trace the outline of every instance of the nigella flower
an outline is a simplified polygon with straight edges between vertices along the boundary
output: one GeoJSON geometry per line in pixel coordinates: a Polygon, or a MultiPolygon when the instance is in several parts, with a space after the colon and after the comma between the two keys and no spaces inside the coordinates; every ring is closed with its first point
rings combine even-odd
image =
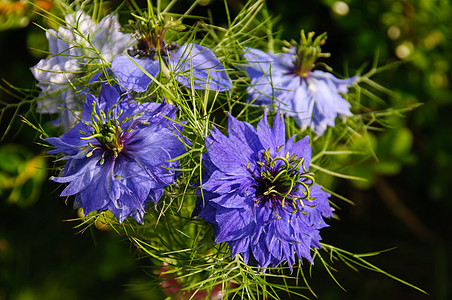
{"type": "Polygon", "coordinates": [[[325,34],[319,36],[313,42],[312,38],[314,33],[309,33],[307,39],[302,31],[302,39],[300,45],[291,47],[287,52],[278,54],[266,53],[257,49],[247,49],[244,55],[246,62],[246,70],[251,80],[251,84],[248,88],[248,100],[261,105],[272,105],[274,101],[276,106],[287,115],[294,117],[303,130],[309,127],[318,135],[322,135],[328,126],[334,127],[336,116],[351,116],[350,105],[340,94],[348,92],[348,87],[357,81],[356,77],[345,79],[338,79],[329,73],[318,70],[312,71],[315,66],[316,58],[329,56],[329,54],[322,53],[320,47],[324,42],[326,38],[325,34]]]}
{"type": "Polygon", "coordinates": [[[80,122],[60,138],[49,138],[45,140],[57,148],[48,152],[53,154],[62,153],[67,161],[60,177],[51,177],[54,182],[69,183],[62,192],[61,196],[75,195],[75,207],[82,207],[85,213],[110,209],[121,223],[129,215],[141,223],[147,203],[151,201],[157,203],[164,191],[165,186],[175,182],[176,173],[170,169],[178,168],[178,163],[172,160],[186,152],[181,137],[182,126],[168,120],[175,118],[177,109],[173,106],[165,103],[149,103],[137,104],[127,96],[121,96],[117,87],[103,85],[97,100],[92,94],[86,94],[85,107],[80,122]]]}
{"type": "Polygon", "coordinates": [[[79,11],[65,17],[66,26],[59,27],[57,31],[49,29],[45,32],[48,40],[50,57],[39,61],[31,70],[38,82],[37,86],[42,90],[37,103],[37,111],[41,113],[60,113],[63,127],[66,131],[77,122],[83,108],[83,99],[80,95],[81,89],[85,87],[90,75],[98,65],[110,62],[133,42],[131,34],[124,34],[119,31],[120,25],[116,15],[108,15],[97,23],[84,13],[79,11]]]}
{"type": "Polygon", "coordinates": [[[247,123],[239,121],[230,115],[228,128],[229,134],[225,136],[215,128],[210,137],[206,137],[207,153],[203,158],[206,174],[194,214],[212,224],[216,236],[215,243],[228,242],[233,256],[241,254],[246,262],[250,262],[264,268],[271,266],[275,267],[286,260],[291,267],[295,262],[295,255],[305,258],[312,262],[311,248],[321,248],[319,230],[326,226],[323,217],[332,217],[332,210],[328,200],[329,194],[322,190],[320,185],[315,183],[314,175],[309,170],[311,151],[308,136],[294,143],[294,136],[285,142],[285,126],[280,114],[276,115],[272,129],[268,126],[266,112],[256,128],[247,123]]]}
{"type": "Polygon", "coordinates": [[[221,62],[210,49],[194,43],[190,43],[183,45],[176,43],[168,43],[164,41],[165,32],[172,27],[176,27],[180,25],[178,22],[166,22],[160,18],[150,18],[147,23],[140,21],[138,22],[135,34],[138,38],[138,45],[127,51],[127,55],[123,55],[114,59],[112,63],[112,69],[120,84],[127,90],[132,90],[137,92],[141,92],[145,91],[153,80],[162,72],[168,77],[172,74],[179,83],[190,88],[193,84],[194,89],[206,89],[214,91],[227,91],[232,89],[232,83],[221,62]]]}

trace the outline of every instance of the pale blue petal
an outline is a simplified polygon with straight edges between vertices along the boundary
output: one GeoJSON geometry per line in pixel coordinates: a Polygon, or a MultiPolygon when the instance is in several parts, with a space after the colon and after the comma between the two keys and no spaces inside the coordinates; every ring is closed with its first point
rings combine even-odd
{"type": "Polygon", "coordinates": [[[153,79],[159,74],[160,68],[160,64],[158,60],[154,60],[149,58],[134,58],[124,55],[115,58],[112,63],[111,68],[114,74],[117,78],[122,87],[128,90],[132,90],[138,92],[142,92],[146,90],[153,79]]]}
{"type": "Polygon", "coordinates": [[[214,91],[230,91],[232,88],[232,82],[227,74],[223,65],[211,50],[207,48],[194,43],[190,43],[181,46],[176,52],[169,55],[169,66],[172,73],[176,75],[176,78],[179,83],[190,88],[193,85],[195,89],[206,89],[214,91]]]}

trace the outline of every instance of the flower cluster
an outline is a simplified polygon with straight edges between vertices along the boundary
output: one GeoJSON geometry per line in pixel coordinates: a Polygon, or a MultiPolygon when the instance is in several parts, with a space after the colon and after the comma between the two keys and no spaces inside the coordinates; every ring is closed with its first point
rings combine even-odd
{"type": "MultiPolygon", "coordinates": [[[[335,191],[338,178],[365,181],[359,165],[386,151],[373,151],[374,141],[385,142],[372,132],[395,120],[393,116],[415,108],[416,103],[396,108],[384,107],[385,101],[374,101],[390,91],[373,80],[372,76],[390,68],[377,66],[377,60],[367,72],[360,68],[356,75],[341,77],[322,61],[331,54],[322,52],[327,35],[301,32],[299,41],[281,41],[273,30],[275,22],[263,0],[247,0],[240,9],[225,0],[225,15],[218,19],[209,9],[196,7],[210,1],[127,1],[115,8],[114,1],[35,1],[37,26],[51,26],[44,31],[48,44],[47,56],[29,69],[36,79],[36,88],[26,89],[0,85],[0,92],[20,98],[18,102],[0,100],[0,118],[22,114],[22,120],[43,138],[55,169],[50,179],[58,185],[59,195],[72,203],[78,211],[81,233],[89,226],[102,230],[113,230],[127,240],[142,262],[153,269],[150,273],[168,298],[213,299],[227,298],[278,299],[286,293],[304,297],[298,290],[313,292],[304,271],[320,263],[333,278],[333,263],[340,260],[353,269],[358,266],[381,273],[416,288],[366,261],[364,256],[340,249],[327,242],[329,232],[334,233],[334,218],[338,219],[341,206],[337,199],[352,202],[335,191]],[[38,120],[53,120],[48,124],[33,124],[38,120]],[[195,11],[206,16],[193,16],[195,11]]],[[[30,177],[34,164],[12,164],[20,171],[18,176],[0,172],[0,194],[4,186],[17,205],[26,205],[29,192],[39,182],[30,177]]],[[[1,157],[0,163],[8,167],[8,157],[1,157]]],[[[3,136],[15,125],[11,120],[3,136]]],[[[371,179],[377,168],[365,176],[371,179]]]]}
{"type": "Polygon", "coordinates": [[[129,22],[129,31],[120,32],[117,16],[108,16],[96,23],[83,12],[66,16],[67,27],[47,31],[50,57],[39,62],[32,70],[42,91],[38,104],[38,113],[59,113],[65,132],[59,137],[50,137],[45,140],[54,147],[49,153],[57,155],[65,163],[60,175],[50,178],[55,182],[67,184],[61,193],[63,197],[75,196],[74,207],[83,208],[85,214],[110,210],[121,223],[129,216],[143,225],[149,201],[156,205],[162,197],[175,197],[165,191],[170,184],[177,190],[181,181],[178,176],[188,170],[190,175],[181,178],[202,178],[201,182],[188,181],[178,194],[184,199],[187,190],[197,189],[197,204],[189,196],[183,201],[192,201],[193,216],[205,220],[204,226],[213,226],[216,243],[227,242],[233,257],[241,255],[246,263],[266,269],[287,262],[290,267],[303,258],[312,262],[311,250],[321,248],[319,230],[327,226],[325,219],[333,216],[328,194],[316,181],[316,176],[310,171],[311,149],[308,127],[318,135],[322,135],[328,126],[333,127],[337,116],[351,116],[350,105],[342,96],[357,78],[339,80],[329,73],[313,69],[317,58],[326,56],[319,51],[325,35],[314,40],[302,34],[302,42],[280,54],[273,54],[249,47],[237,55],[245,67],[237,72],[237,62],[221,61],[212,50],[193,40],[177,39],[165,34],[170,30],[180,30],[180,22],[155,14],[129,22]],[[236,69],[237,82],[252,81],[247,88],[248,101],[265,106],[274,105],[278,108],[272,128],[268,124],[266,108],[257,126],[238,120],[229,112],[228,134],[224,135],[215,127],[198,128],[197,119],[209,124],[210,113],[206,112],[212,97],[193,90],[211,90],[218,97],[230,100],[237,91],[226,66],[236,69]],[[285,118],[294,118],[299,124],[298,135],[286,139],[285,118]],[[188,168],[181,168],[179,160],[189,156],[188,168]],[[196,106],[200,101],[206,114],[198,113],[196,106]],[[196,167],[189,165],[199,157],[196,167]]]}
{"type": "Polygon", "coordinates": [[[386,113],[377,113],[375,107],[363,108],[371,91],[361,93],[360,81],[379,91],[387,91],[369,78],[380,69],[373,68],[364,75],[338,79],[322,60],[331,54],[322,52],[327,35],[301,32],[300,42],[279,41],[271,31],[272,20],[262,2],[249,1],[236,16],[227,12],[228,26],[214,24],[214,18],[199,18],[189,15],[196,5],[190,6],[185,14],[170,12],[177,1],[171,1],[165,8],[159,0],[155,9],[149,0],[143,9],[140,3],[127,3],[116,11],[123,13],[127,6],[132,10],[127,25],[120,25],[118,16],[113,14],[101,17],[106,6],[76,1],[42,14],[55,28],[46,30],[49,55],[30,69],[41,92],[35,100],[18,104],[30,103],[37,113],[54,115],[53,127],[30,124],[44,136],[59,172],[49,179],[61,185],[60,196],[71,199],[75,208],[83,210],[82,225],[111,228],[127,237],[134,247],[150,259],[169,297],[214,298],[245,296],[252,298],[278,298],[281,290],[292,294],[289,277],[282,284],[264,280],[269,273],[282,268],[296,269],[295,276],[302,273],[301,263],[322,262],[330,274],[331,267],[322,256],[326,252],[333,260],[341,260],[350,265],[359,265],[378,272],[383,272],[359,256],[321,242],[335,207],[334,177],[358,179],[341,166],[354,166],[360,151],[358,136],[365,136],[372,123],[386,113]],[[349,88],[356,88],[356,93],[349,93],[349,88]]]}

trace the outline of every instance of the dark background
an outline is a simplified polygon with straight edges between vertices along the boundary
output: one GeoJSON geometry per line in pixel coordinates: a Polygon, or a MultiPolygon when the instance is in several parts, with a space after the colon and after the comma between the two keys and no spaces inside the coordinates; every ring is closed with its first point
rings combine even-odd
{"type": "MultiPolygon", "coordinates": [[[[398,107],[415,103],[424,104],[392,124],[385,133],[375,135],[375,149],[380,160],[379,164],[367,161],[354,172],[369,179],[370,184],[361,187],[342,180],[336,183],[335,190],[355,201],[355,206],[343,204],[338,214],[342,221],[330,220],[331,227],[322,231],[323,242],[357,253],[398,247],[369,260],[384,270],[426,290],[430,297],[384,276],[361,269],[358,273],[341,264],[334,266],[340,271],[334,274],[347,291],[342,291],[319,266],[313,269],[312,285],[320,299],[451,299],[451,240],[452,144],[451,65],[452,47],[451,32],[452,8],[449,1],[393,0],[365,1],[351,0],[340,3],[332,0],[288,1],[268,1],[268,9],[273,16],[280,16],[277,28],[281,28],[281,38],[299,40],[299,30],[329,33],[324,50],[333,54],[326,62],[340,74],[358,69],[364,62],[372,62],[376,52],[380,52],[380,66],[404,59],[404,64],[376,75],[374,80],[393,91],[393,96],[381,95],[387,106],[398,107]],[[344,15],[338,13],[345,3],[349,11],[344,15]]],[[[23,193],[18,199],[11,196],[13,188],[4,180],[17,177],[24,164],[43,151],[36,132],[15,118],[11,132],[1,141],[0,168],[0,299],[132,299],[158,299],[163,296],[156,290],[141,288],[154,280],[140,268],[141,262],[134,258],[134,249],[112,232],[105,232],[92,228],[80,235],[74,227],[79,223],[62,221],[77,217],[76,211],[59,197],[57,185],[47,180],[49,174],[38,174],[18,187],[23,193]],[[30,190],[39,191],[36,196],[30,190]]],[[[29,69],[44,56],[31,48],[45,49],[47,45],[43,31],[36,26],[20,20],[24,17],[42,24],[42,19],[32,12],[31,8],[0,6],[0,76],[16,87],[31,89],[35,81],[29,69]]],[[[223,1],[216,0],[196,9],[193,14],[203,15],[210,8],[217,24],[225,23],[223,1]]],[[[15,110],[10,108],[2,117],[0,134],[5,131],[15,110]]],[[[16,99],[2,90],[1,101],[16,104],[16,99]]],[[[228,1],[232,13],[241,7],[241,1],[228,1]]],[[[52,5],[52,1],[40,1],[42,5],[52,5]]],[[[47,168],[52,167],[52,161],[47,158],[47,168]]],[[[28,107],[24,107],[18,112],[24,114],[28,107]]]]}

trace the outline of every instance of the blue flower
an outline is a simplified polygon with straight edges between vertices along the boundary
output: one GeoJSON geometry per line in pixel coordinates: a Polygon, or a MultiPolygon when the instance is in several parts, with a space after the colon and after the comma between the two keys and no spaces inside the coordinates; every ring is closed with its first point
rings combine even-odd
{"type": "Polygon", "coordinates": [[[278,54],[266,53],[257,49],[247,49],[244,55],[247,62],[245,68],[251,80],[251,84],[248,88],[248,101],[261,105],[271,105],[275,102],[276,107],[288,115],[294,117],[304,131],[308,126],[318,135],[322,135],[328,126],[334,127],[336,116],[351,116],[350,105],[340,94],[348,92],[348,87],[357,81],[356,77],[345,79],[338,79],[329,73],[318,70],[312,71],[315,66],[314,62],[319,57],[327,57],[320,50],[320,46],[324,40],[323,34],[313,42],[312,38],[300,46],[290,48],[287,52],[278,54]]]}
{"type": "Polygon", "coordinates": [[[311,151],[308,136],[294,143],[294,136],[285,142],[285,127],[280,112],[276,115],[272,129],[268,126],[266,112],[256,128],[245,122],[240,122],[230,115],[228,128],[229,134],[225,136],[215,128],[210,137],[206,137],[207,152],[203,158],[206,173],[194,215],[211,223],[214,229],[216,243],[228,242],[233,256],[241,253],[246,263],[250,262],[264,268],[271,266],[275,267],[286,260],[291,267],[295,262],[295,255],[305,258],[312,262],[311,248],[321,248],[319,230],[327,225],[322,218],[332,216],[332,210],[328,200],[329,194],[322,190],[320,185],[315,184],[313,175],[309,170],[311,151]]]}
{"type": "Polygon", "coordinates": [[[156,47],[162,50],[157,52],[156,48],[146,49],[145,51],[141,49],[133,49],[128,51],[129,55],[123,55],[114,59],[112,63],[112,69],[120,84],[127,90],[132,90],[137,92],[141,92],[145,91],[153,80],[160,72],[161,68],[169,70],[180,84],[189,87],[193,84],[194,89],[206,89],[214,91],[228,91],[232,89],[232,82],[227,74],[223,65],[211,50],[195,43],[191,43],[180,46],[174,43],[164,44],[156,47]],[[158,60],[161,56],[162,61],[158,60]]]}
{"type": "Polygon", "coordinates": [[[65,131],[76,124],[80,117],[83,106],[83,99],[80,95],[81,86],[86,84],[84,77],[88,76],[98,65],[111,62],[114,57],[122,53],[122,51],[132,44],[134,38],[129,34],[124,34],[119,31],[120,27],[117,15],[108,15],[97,23],[92,20],[90,16],[78,10],[76,13],[65,15],[66,26],[59,27],[57,31],[49,29],[45,32],[48,40],[50,57],[39,61],[31,70],[38,82],[37,86],[41,89],[37,104],[37,111],[41,113],[61,114],[61,122],[65,131]]]}
{"type": "Polygon", "coordinates": [[[85,107],[80,122],[59,138],[49,138],[45,140],[57,148],[48,152],[55,154],[61,153],[65,155],[62,159],[67,161],[60,177],[51,177],[53,181],[60,183],[69,183],[62,192],[61,197],[75,195],[75,207],[81,207],[86,212],[110,210],[121,223],[129,215],[141,223],[148,202],[158,202],[164,191],[165,186],[175,183],[176,173],[170,169],[178,168],[178,163],[172,160],[186,152],[185,147],[181,139],[182,126],[169,120],[175,118],[177,110],[174,106],[164,103],[148,103],[138,104],[125,95],[120,95],[118,88],[103,84],[98,100],[92,94],[86,94],[85,107]]]}

